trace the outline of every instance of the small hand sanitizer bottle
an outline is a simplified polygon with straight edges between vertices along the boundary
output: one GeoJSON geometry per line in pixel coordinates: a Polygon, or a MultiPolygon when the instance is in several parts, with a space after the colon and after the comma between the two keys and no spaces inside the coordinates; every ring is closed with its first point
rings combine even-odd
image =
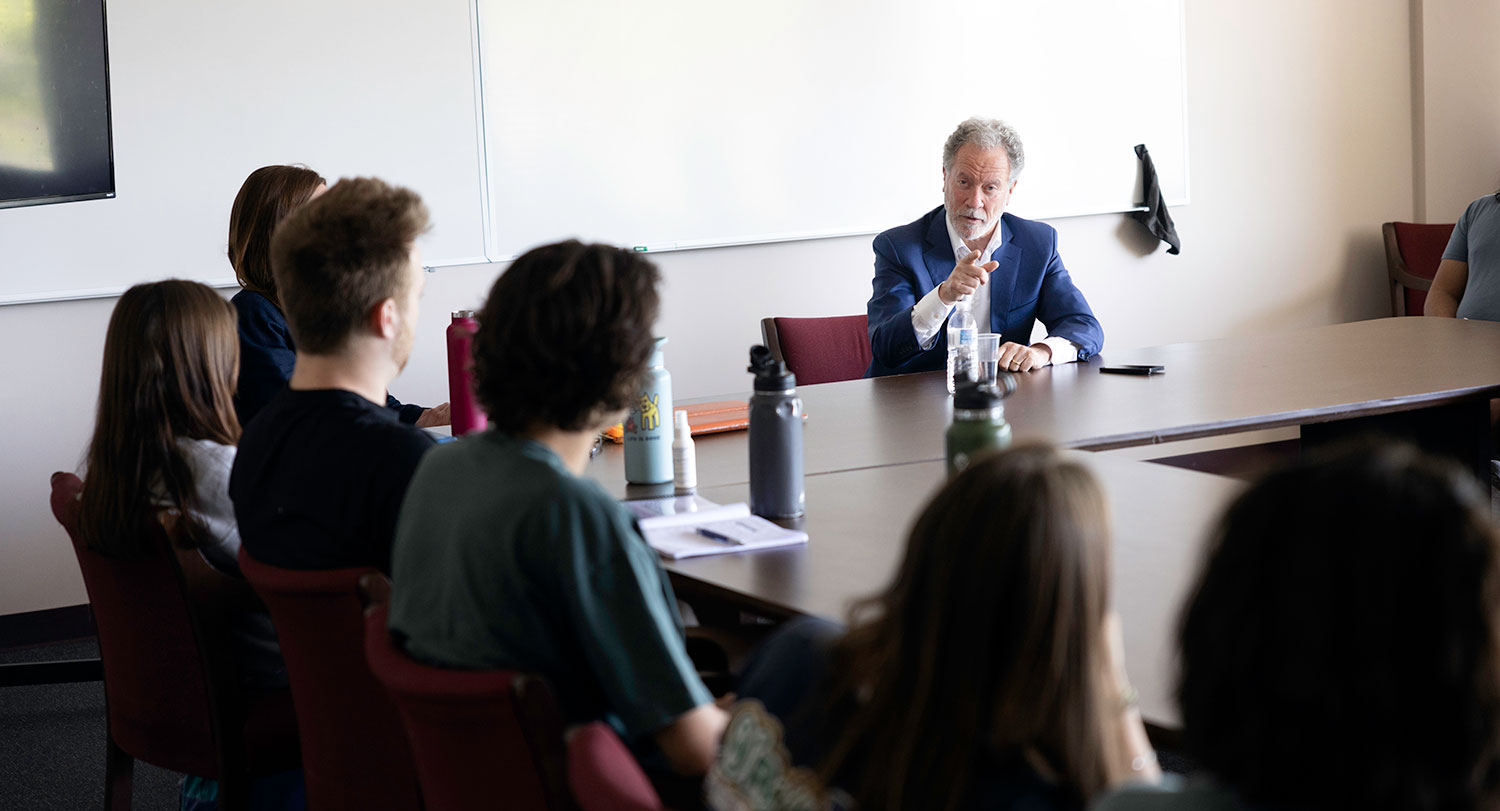
{"type": "Polygon", "coordinates": [[[696,491],[696,462],[695,445],[691,436],[687,412],[678,410],[674,415],[674,440],[672,446],[674,469],[674,485],[676,494],[690,494],[696,491]]]}

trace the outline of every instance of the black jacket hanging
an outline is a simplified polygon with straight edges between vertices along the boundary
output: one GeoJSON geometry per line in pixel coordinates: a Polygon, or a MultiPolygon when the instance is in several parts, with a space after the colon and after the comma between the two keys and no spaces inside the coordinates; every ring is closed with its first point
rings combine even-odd
{"type": "Polygon", "coordinates": [[[1130,212],[1130,216],[1142,224],[1156,237],[1169,245],[1168,253],[1175,255],[1180,253],[1180,239],[1162,196],[1158,178],[1153,162],[1145,145],[1140,143],[1134,149],[1142,164],[1144,202],[1145,210],[1130,212]]]}

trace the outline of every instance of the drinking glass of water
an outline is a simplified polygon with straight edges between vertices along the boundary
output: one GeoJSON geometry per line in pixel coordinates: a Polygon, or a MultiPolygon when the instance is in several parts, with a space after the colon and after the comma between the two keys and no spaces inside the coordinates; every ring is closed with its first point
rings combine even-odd
{"type": "Polygon", "coordinates": [[[976,353],[977,359],[974,378],[981,384],[993,384],[997,383],[998,362],[1000,355],[999,347],[1001,335],[997,333],[980,333],[977,337],[976,353]]]}

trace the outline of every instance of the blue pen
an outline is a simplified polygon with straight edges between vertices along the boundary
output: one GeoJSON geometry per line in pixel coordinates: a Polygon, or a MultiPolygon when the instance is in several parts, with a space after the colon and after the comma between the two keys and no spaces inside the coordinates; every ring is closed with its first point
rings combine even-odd
{"type": "Polygon", "coordinates": [[[696,532],[701,536],[723,543],[733,545],[743,545],[743,542],[731,537],[703,527],[697,527],[696,532]]]}

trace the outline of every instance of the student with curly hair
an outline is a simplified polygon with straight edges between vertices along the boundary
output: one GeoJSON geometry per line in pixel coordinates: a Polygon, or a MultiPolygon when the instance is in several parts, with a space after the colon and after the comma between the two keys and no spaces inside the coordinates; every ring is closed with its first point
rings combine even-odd
{"type": "Polygon", "coordinates": [[[540,672],[554,685],[567,723],[608,719],[635,750],[655,780],[667,775],[700,776],[712,761],[725,720],[687,654],[672,588],[629,512],[583,475],[597,433],[620,419],[636,392],[654,345],[652,329],[658,310],[658,271],[648,260],[629,251],[571,241],[534,249],[517,259],[496,282],[481,313],[473,347],[476,394],[489,415],[491,430],[436,448],[419,466],[401,510],[394,553],[390,628],[413,657],[442,666],[479,669],[514,668],[540,672]]]}

